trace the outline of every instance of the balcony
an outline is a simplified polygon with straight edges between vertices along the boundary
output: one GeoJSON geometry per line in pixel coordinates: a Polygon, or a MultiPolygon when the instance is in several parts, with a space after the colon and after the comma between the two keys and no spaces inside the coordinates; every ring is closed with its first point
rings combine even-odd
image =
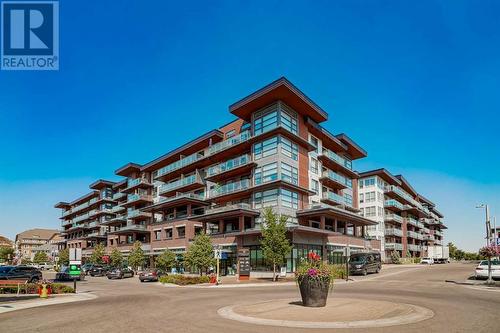
{"type": "Polygon", "coordinates": [[[419,234],[413,231],[407,231],[407,237],[410,238],[418,239],[418,236],[419,234]]]}
{"type": "Polygon", "coordinates": [[[143,194],[129,194],[127,197],[127,202],[123,203],[122,205],[123,207],[130,206],[137,204],[144,203],[149,203],[153,202],[153,199],[151,195],[143,194]]]}
{"type": "Polygon", "coordinates": [[[352,180],[340,175],[333,171],[327,169],[323,171],[322,176],[320,179],[325,185],[331,188],[338,189],[352,188],[352,180]]]}
{"type": "Polygon", "coordinates": [[[389,199],[391,200],[386,200],[384,203],[384,207],[390,210],[395,211],[401,211],[404,209],[404,205],[398,201],[393,199],[389,199]]]}
{"type": "Polygon", "coordinates": [[[94,198],[90,200],[89,201],[75,207],[65,212],[64,212],[62,216],[64,217],[82,210],[89,207],[90,206],[98,201],[98,198],[94,198]]]}
{"type": "Polygon", "coordinates": [[[346,174],[352,178],[357,178],[360,176],[352,170],[352,161],[337,154],[332,151],[325,148],[321,154],[319,154],[318,159],[322,162],[324,166],[330,169],[335,171],[339,171],[346,174]]]}
{"type": "Polygon", "coordinates": [[[198,173],[192,175],[182,178],[172,182],[161,185],[159,189],[159,194],[163,196],[168,196],[182,189],[184,191],[190,191],[205,186],[203,181],[198,173]]]}
{"type": "Polygon", "coordinates": [[[385,246],[385,250],[398,250],[402,251],[403,249],[403,245],[400,243],[387,243],[386,241],[385,246]]]}
{"type": "Polygon", "coordinates": [[[210,198],[214,198],[223,196],[231,194],[249,189],[251,187],[249,179],[246,179],[226,184],[215,188],[210,190],[208,194],[209,199],[210,198]]]}
{"type": "Polygon", "coordinates": [[[386,214],[384,218],[384,221],[389,221],[396,222],[402,224],[403,222],[403,218],[401,216],[394,214],[386,214]]]}
{"type": "Polygon", "coordinates": [[[420,252],[422,251],[422,247],[419,245],[412,244],[408,244],[407,248],[409,251],[420,252]]]}
{"type": "Polygon", "coordinates": [[[252,171],[251,170],[255,165],[252,161],[251,155],[243,155],[208,168],[207,173],[206,179],[215,182],[220,181],[224,179],[231,178],[239,174],[252,171]]]}
{"type": "Polygon", "coordinates": [[[174,171],[178,170],[194,163],[204,158],[205,156],[198,152],[182,158],[177,161],[166,166],[160,169],[155,172],[154,177],[156,179],[160,178],[174,171]]]}
{"type": "Polygon", "coordinates": [[[139,210],[132,210],[128,211],[126,216],[128,220],[129,219],[134,219],[149,218],[153,215],[152,214],[148,212],[143,212],[139,210]]]}
{"type": "Polygon", "coordinates": [[[206,209],[204,215],[212,215],[222,213],[239,210],[249,210],[257,212],[257,210],[254,210],[250,204],[244,203],[238,203],[236,204],[224,205],[206,209]]]}
{"type": "Polygon", "coordinates": [[[403,235],[403,231],[401,229],[391,228],[386,228],[385,231],[385,236],[393,236],[402,237],[403,235]]]}
{"type": "Polygon", "coordinates": [[[430,241],[434,241],[436,239],[434,235],[426,234],[428,235],[424,235],[423,239],[426,240],[430,241]]]}
{"type": "Polygon", "coordinates": [[[122,191],[123,192],[127,193],[132,191],[137,188],[147,188],[152,186],[152,184],[147,180],[143,178],[139,178],[133,179],[129,178],[127,181],[127,188],[122,191]]]}
{"type": "Polygon", "coordinates": [[[112,200],[118,200],[126,196],[126,193],[120,192],[116,193],[115,193],[112,198],[114,199],[112,200]]]}
{"type": "Polygon", "coordinates": [[[97,211],[95,210],[92,211],[84,214],[83,214],[74,218],[73,219],[73,223],[77,223],[88,219],[90,218],[91,214],[96,215],[93,213],[97,211]]]}
{"type": "Polygon", "coordinates": [[[143,232],[147,232],[147,227],[144,225],[142,224],[128,223],[127,224],[114,231],[115,233],[117,232],[132,231],[130,232],[136,231],[143,232]]]}
{"type": "Polygon", "coordinates": [[[115,206],[111,209],[112,214],[113,213],[117,213],[125,210],[125,207],[124,207],[120,205],[117,205],[115,206]]]}
{"type": "Polygon", "coordinates": [[[442,236],[444,234],[442,232],[438,230],[434,230],[434,235],[438,236],[442,236]]]}
{"type": "Polygon", "coordinates": [[[208,151],[209,155],[214,155],[222,151],[226,150],[239,144],[247,141],[252,137],[250,132],[249,131],[245,131],[236,136],[232,137],[228,139],[210,146],[208,151]]]}
{"type": "Polygon", "coordinates": [[[418,221],[412,218],[408,218],[408,216],[406,219],[407,223],[416,227],[418,226],[418,221]]]}
{"type": "Polygon", "coordinates": [[[336,205],[344,205],[350,207],[353,205],[346,202],[346,198],[340,195],[330,191],[324,191],[322,194],[322,201],[326,202],[327,204],[336,205]]]}

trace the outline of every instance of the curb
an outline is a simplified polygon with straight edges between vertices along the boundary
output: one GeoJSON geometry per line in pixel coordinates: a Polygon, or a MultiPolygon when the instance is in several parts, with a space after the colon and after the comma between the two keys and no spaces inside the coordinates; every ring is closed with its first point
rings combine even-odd
{"type": "Polygon", "coordinates": [[[38,307],[69,303],[81,301],[85,301],[95,299],[99,297],[94,294],[90,293],[78,293],[76,294],[64,294],[52,297],[47,299],[21,300],[18,302],[10,302],[4,304],[0,303],[0,314],[20,310],[38,307]]]}

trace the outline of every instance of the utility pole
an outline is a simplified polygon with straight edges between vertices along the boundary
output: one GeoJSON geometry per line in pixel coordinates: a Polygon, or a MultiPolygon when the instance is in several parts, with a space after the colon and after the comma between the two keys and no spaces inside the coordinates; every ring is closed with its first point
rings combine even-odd
{"type": "Polygon", "coordinates": [[[485,245],[489,246],[491,243],[490,238],[491,240],[491,227],[489,213],[489,206],[486,204],[482,204],[475,207],[478,208],[485,208],[485,214],[486,232],[486,240],[487,244],[485,245]]]}

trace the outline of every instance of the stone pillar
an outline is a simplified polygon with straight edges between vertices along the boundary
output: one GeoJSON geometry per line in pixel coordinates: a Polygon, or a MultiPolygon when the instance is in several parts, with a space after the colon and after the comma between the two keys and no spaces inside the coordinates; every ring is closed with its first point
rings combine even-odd
{"type": "Polygon", "coordinates": [[[337,219],[334,219],[334,231],[337,232],[338,228],[337,219]]]}
{"type": "Polygon", "coordinates": [[[239,216],[239,229],[240,233],[242,231],[244,231],[244,216],[239,216]]]}
{"type": "Polygon", "coordinates": [[[188,204],[187,207],[187,215],[189,218],[192,214],[192,208],[191,204],[188,204]]]}
{"type": "Polygon", "coordinates": [[[320,218],[320,228],[321,230],[325,230],[325,217],[323,214],[320,218]]]}
{"type": "Polygon", "coordinates": [[[218,232],[221,233],[225,232],[224,231],[224,221],[225,220],[221,219],[219,221],[219,228],[218,232]]]}

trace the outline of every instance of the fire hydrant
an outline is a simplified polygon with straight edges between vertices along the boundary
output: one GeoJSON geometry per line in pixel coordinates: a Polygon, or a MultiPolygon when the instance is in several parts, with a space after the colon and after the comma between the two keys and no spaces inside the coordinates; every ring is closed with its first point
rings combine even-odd
{"type": "Polygon", "coordinates": [[[39,297],[42,298],[48,298],[49,296],[50,290],[47,286],[47,284],[41,284],[38,291],[39,291],[39,297]]]}

